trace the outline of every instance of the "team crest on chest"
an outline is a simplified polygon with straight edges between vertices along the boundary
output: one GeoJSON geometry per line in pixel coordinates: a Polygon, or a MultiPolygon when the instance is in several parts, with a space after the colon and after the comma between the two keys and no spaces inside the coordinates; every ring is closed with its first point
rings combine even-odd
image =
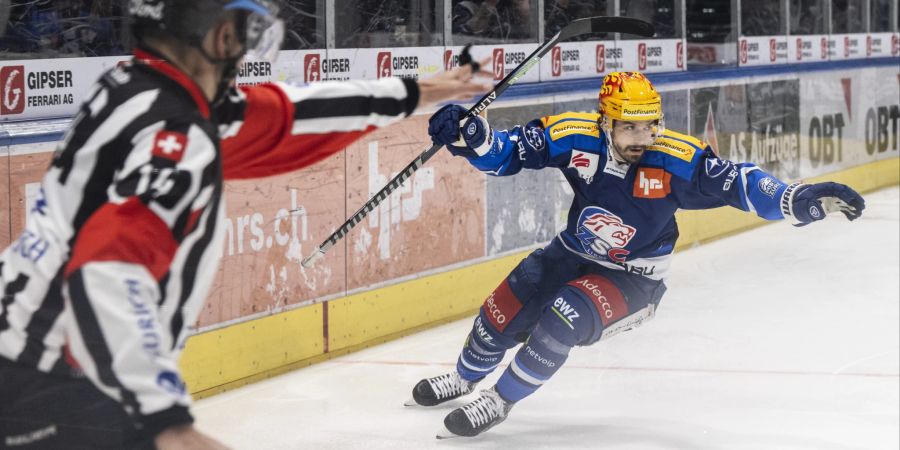
{"type": "Polygon", "coordinates": [[[579,241],[584,252],[598,259],[606,259],[617,262],[624,262],[626,257],[630,252],[624,249],[636,234],[636,228],[624,223],[620,217],[602,208],[590,206],[582,211],[579,218],[579,224],[575,234],[579,241]]]}

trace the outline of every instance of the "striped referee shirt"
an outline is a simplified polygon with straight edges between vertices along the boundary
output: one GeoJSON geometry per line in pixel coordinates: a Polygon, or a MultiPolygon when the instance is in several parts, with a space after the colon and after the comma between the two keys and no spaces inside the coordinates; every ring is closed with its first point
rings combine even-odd
{"type": "Polygon", "coordinates": [[[376,81],[324,82],[305,87],[269,84],[230,90],[224,100],[211,106],[194,82],[182,72],[156,55],[138,49],[133,62],[106,73],[92,89],[55,153],[41,184],[40,196],[30,205],[26,228],[0,256],[0,357],[43,372],[66,374],[78,368],[103,392],[120,402],[139,428],[152,435],[172,425],[190,422],[189,399],[177,367],[178,356],[214,279],[223,244],[224,180],[265,177],[306,167],[338,151],[371,130],[409,116],[419,101],[417,83],[393,78],[376,81]]]}

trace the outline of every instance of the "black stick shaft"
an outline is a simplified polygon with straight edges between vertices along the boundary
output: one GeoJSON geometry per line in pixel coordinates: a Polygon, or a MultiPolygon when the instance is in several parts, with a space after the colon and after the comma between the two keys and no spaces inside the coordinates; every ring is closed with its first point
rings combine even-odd
{"type": "MultiPolygon", "coordinates": [[[[652,26],[636,19],[612,17],[597,17],[577,20],[568,25],[534,51],[518,66],[505,77],[490,91],[486,94],[471,108],[467,112],[468,116],[475,117],[487,108],[510,86],[514,84],[560,41],[581,34],[604,32],[626,32],[633,27],[636,34],[647,35],[647,28],[652,33],[652,26]]],[[[310,266],[360,222],[387,197],[397,189],[443,147],[438,145],[433,145],[418,156],[369,200],[324,241],[316,249],[313,253],[301,262],[304,267],[310,266]]]]}

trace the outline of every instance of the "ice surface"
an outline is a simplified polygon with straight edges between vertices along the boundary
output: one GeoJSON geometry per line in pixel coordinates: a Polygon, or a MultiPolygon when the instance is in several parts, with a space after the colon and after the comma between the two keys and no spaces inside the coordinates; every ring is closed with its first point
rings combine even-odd
{"type": "MultiPolygon", "coordinates": [[[[238,449],[353,449],[496,448],[533,449],[592,448],[615,449],[900,449],[900,207],[900,189],[894,187],[867,195],[867,209],[861,220],[851,223],[838,216],[800,229],[780,222],[676,254],[668,290],[654,320],[638,329],[586,348],[576,348],[558,374],[535,394],[516,405],[505,422],[476,439],[434,440],[444,416],[463,400],[430,409],[403,406],[417,380],[451,370],[472,320],[463,320],[201,401],[194,408],[199,427],[238,449]]],[[[499,370],[482,384],[485,388],[499,376],[499,370]]]]}

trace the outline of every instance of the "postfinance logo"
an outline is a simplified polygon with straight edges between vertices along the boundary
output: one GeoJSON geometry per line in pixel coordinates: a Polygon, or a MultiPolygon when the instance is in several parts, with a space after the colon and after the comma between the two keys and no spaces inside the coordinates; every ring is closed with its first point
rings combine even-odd
{"type": "Polygon", "coordinates": [[[550,136],[551,140],[555,141],[566,136],[573,134],[580,134],[591,135],[597,137],[599,136],[599,131],[596,123],[577,121],[566,121],[568,122],[558,123],[551,127],[550,132],[550,136]]]}

